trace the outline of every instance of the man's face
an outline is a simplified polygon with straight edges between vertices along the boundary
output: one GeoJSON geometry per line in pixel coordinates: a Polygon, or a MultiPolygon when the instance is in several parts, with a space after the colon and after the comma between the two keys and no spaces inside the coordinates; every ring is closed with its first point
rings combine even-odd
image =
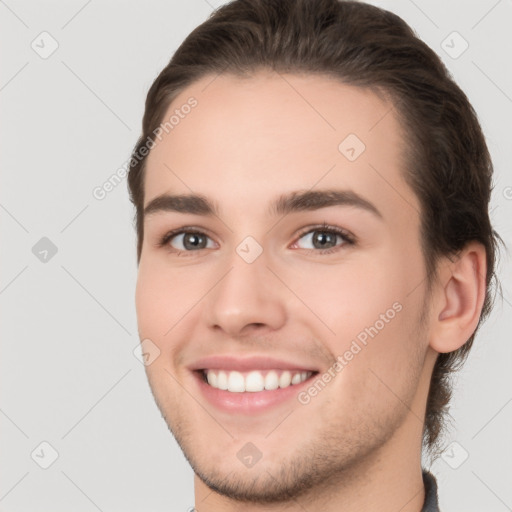
{"type": "Polygon", "coordinates": [[[324,485],[380,456],[394,443],[394,454],[420,444],[425,401],[432,365],[428,353],[428,326],[420,326],[426,286],[419,231],[419,201],[403,180],[402,137],[392,106],[370,92],[319,76],[260,74],[245,80],[225,75],[204,78],[180,93],[165,116],[165,121],[193,95],[197,103],[151,151],[147,161],[144,206],[163,195],[200,196],[218,210],[211,214],[199,202],[160,200],[146,216],[136,295],[139,335],[157,345],[161,353],[146,369],[152,391],[163,415],[198,477],[220,493],[239,499],[270,501],[292,496],[316,485],[324,485]],[[303,201],[283,200],[305,193],[303,201]],[[172,229],[179,233],[159,244],[172,229]],[[209,369],[211,386],[204,380],[209,369]]]}

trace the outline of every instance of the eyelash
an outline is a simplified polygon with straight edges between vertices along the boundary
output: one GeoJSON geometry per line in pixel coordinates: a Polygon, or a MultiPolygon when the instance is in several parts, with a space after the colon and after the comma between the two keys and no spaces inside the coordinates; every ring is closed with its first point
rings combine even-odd
{"type": "MultiPolygon", "coordinates": [[[[303,236],[312,232],[318,231],[340,236],[343,242],[342,244],[328,249],[304,249],[305,251],[323,254],[330,254],[336,252],[346,245],[355,245],[356,242],[355,237],[345,230],[340,228],[323,223],[323,224],[306,228],[299,233],[296,240],[300,240],[303,236]]],[[[171,239],[180,234],[187,233],[193,233],[208,236],[204,232],[193,227],[184,227],[169,231],[158,241],[157,246],[161,248],[167,247],[171,239]]],[[[172,252],[179,256],[187,255],[188,256],[200,251],[184,251],[173,249],[169,252],[172,252]]]]}
{"type": "Polygon", "coordinates": [[[346,245],[355,245],[356,241],[355,237],[345,230],[334,226],[331,226],[324,222],[320,225],[314,226],[310,226],[301,231],[297,236],[296,242],[297,241],[307,234],[318,231],[321,232],[340,236],[343,243],[334,247],[327,249],[304,249],[304,250],[312,253],[329,254],[339,251],[346,245]]]}

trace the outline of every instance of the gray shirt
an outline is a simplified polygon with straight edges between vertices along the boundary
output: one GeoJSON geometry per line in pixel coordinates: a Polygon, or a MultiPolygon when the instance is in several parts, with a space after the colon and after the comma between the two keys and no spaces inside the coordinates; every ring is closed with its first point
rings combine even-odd
{"type": "Polygon", "coordinates": [[[437,482],[435,477],[430,472],[423,470],[422,473],[425,490],[425,500],[421,512],[440,512],[438,501],[437,488],[437,482]]]}

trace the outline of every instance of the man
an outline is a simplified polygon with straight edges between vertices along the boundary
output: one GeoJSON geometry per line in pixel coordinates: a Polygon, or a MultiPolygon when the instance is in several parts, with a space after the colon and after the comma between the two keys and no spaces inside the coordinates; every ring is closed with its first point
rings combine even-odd
{"type": "Polygon", "coordinates": [[[493,167],[478,121],[465,95],[450,78],[438,57],[395,15],[364,3],[330,0],[239,1],[223,6],[185,40],[148,92],[142,134],[134,150],[128,186],[136,209],[139,267],[136,300],[140,339],[157,347],[161,355],[145,368],[157,405],[195,473],[195,506],[198,511],[264,510],[383,511],[438,511],[436,479],[421,464],[422,443],[435,457],[443,428],[444,409],[451,396],[446,377],[454,364],[466,356],[480,322],[489,311],[497,236],[487,216],[493,167]]]}

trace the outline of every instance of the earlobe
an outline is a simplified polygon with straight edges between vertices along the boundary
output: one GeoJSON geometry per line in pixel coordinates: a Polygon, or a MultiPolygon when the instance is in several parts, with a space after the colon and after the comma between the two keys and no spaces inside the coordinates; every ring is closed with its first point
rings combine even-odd
{"type": "Polygon", "coordinates": [[[471,336],[478,325],[485,297],[486,287],[486,255],[484,246],[477,242],[471,242],[460,252],[456,260],[451,263],[448,259],[440,271],[439,289],[436,295],[431,325],[431,331],[430,346],[439,353],[446,353],[454,351],[461,347],[471,336]]]}

